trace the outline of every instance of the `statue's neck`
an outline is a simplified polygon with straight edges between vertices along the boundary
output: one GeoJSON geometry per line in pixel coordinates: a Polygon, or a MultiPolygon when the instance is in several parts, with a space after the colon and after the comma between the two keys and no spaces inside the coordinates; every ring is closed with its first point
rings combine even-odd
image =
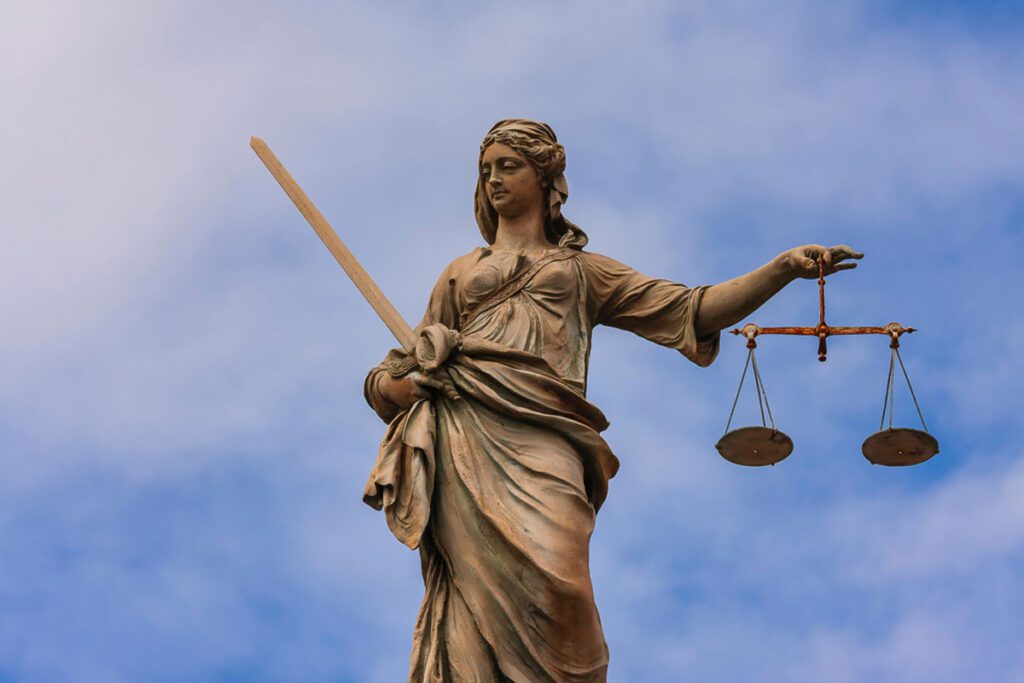
{"type": "Polygon", "coordinates": [[[546,249],[552,247],[545,236],[543,214],[539,212],[531,212],[515,217],[499,217],[495,240],[493,247],[497,249],[535,251],[546,249]]]}

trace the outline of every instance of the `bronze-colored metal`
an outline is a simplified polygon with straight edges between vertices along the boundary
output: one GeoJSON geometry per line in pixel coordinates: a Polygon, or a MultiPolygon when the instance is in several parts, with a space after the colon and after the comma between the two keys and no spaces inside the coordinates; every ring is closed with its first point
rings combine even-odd
{"type": "Polygon", "coordinates": [[[729,431],[719,440],[716,447],[722,457],[735,464],[747,466],[758,466],[773,465],[789,456],[793,449],[793,443],[789,436],[779,430],[768,427],[752,426],[729,431]]]}
{"type": "Polygon", "coordinates": [[[815,327],[762,327],[750,322],[742,328],[732,329],[731,334],[742,335],[749,337],[751,333],[755,336],[766,335],[795,335],[816,336],[824,332],[826,336],[841,335],[880,334],[891,335],[895,333],[897,336],[918,331],[914,327],[904,327],[900,324],[894,322],[883,326],[827,326],[823,328],[815,327]]]}
{"type": "Polygon", "coordinates": [[[898,339],[901,335],[916,332],[914,327],[904,327],[901,323],[892,322],[884,326],[830,326],[825,322],[824,271],[824,258],[818,258],[819,272],[819,324],[813,327],[805,326],[761,327],[751,322],[740,328],[733,329],[730,333],[747,337],[747,348],[757,347],[754,338],[760,335],[787,335],[816,336],[819,340],[817,353],[819,361],[823,362],[827,360],[827,337],[836,335],[886,334],[893,338],[892,345],[898,348],[898,339]]]}
{"type": "Polygon", "coordinates": [[[939,452],[939,443],[930,433],[908,428],[891,428],[874,433],[865,440],[862,446],[862,452],[865,458],[873,464],[889,466],[906,466],[919,464],[928,460],[939,452]]]}

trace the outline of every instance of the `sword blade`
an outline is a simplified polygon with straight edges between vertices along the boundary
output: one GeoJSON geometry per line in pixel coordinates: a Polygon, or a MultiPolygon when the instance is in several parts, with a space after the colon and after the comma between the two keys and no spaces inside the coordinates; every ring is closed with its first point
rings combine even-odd
{"type": "Polygon", "coordinates": [[[402,347],[411,353],[415,345],[413,330],[398,312],[305,193],[262,139],[252,136],[250,143],[251,147],[296,206],[319,237],[402,347]]]}

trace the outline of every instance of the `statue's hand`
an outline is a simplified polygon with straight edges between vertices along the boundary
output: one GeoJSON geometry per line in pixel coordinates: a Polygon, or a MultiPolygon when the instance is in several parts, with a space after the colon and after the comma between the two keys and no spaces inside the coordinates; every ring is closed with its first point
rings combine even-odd
{"type": "Polygon", "coordinates": [[[380,390],[386,399],[402,410],[406,410],[419,400],[433,398],[436,392],[442,393],[450,398],[458,399],[458,395],[450,384],[434,378],[418,371],[413,371],[399,378],[394,378],[387,374],[381,379],[380,390]]]}
{"type": "Polygon", "coordinates": [[[824,274],[828,275],[841,270],[854,269],[857,263],[842,263],[847,259],[861,259],[863,254],[846,245],[827,247],[820,245],[805,245],[788,250],[779,255],[779,260],[783,268],[794,277],[811,279],[819,277],[818,262],[819,257],[824,257],[824,274]]]}

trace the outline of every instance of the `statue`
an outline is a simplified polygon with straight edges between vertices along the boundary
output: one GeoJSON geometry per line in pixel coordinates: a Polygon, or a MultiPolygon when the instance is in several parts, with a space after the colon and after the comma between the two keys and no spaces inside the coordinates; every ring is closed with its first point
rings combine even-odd
{"type": "Polygon", "coordinates": [[[599,323],[621,328],[679,352],[699,366],[709,366],[718,352],[719,332],[749,315],[795,278],[819,278],[819,258],[826,274],[855,267],[862,255],[847,246],[809,245],[787,250],[753,272],[717,285],[694,287],[648,277],[615,260],[586,250],[587,235],[561,213],[568,194],[565,153],[548,124],[511,118],[495,124],[481,143],[475,201],[476,220],[486,245],[456,259],[444,269],[431,294],[425,315],[414,332],[415,349],[393,350],[365,379],[365,398],[388,426],[363,499],[383,511],[393,534],[421,556],[425,595],[415,627],[409,681],[605,682],[608,654],[589,575],[589,542],[595,519],[619,463],[600,434],[609,424],[602,412],[585,398],[591,331],[599,323]]]}
{"type": "MultiPolygon", "coordinates": [[[[366,376],[365,399],[388,425],[363,500],[384,513],[389,528],[403,544],[420,551],[425,594],[414,632],[409,681],[601,682],[606,680],[608,656],[589,576],[589,538],[619,462],[599,434],[609,425],[600,410],[585,399],[591,331],[598,323],[619,327],[676,350],[698,365],[709,366],[718,352],[719,332],[749,315],[795,278],[820,278],[853,267],[863,255],[846,246],[806,245],[785,251],[757,270],[720,284],[695,288],[646,276],[610,258],[586,251],[587,236],[560,212],[568,196],[564,150],[546,123],[510,118],[494,125],[481,144],[475,202],[476,221],[487,245],[456,259],[441,273],[416,331],[409,327],[265,143],[254,136],[251,146],[401,344],[366,376]]],[[[817,334],[821,360],[827,334],[889,333],[894,339],[913,328],[832,328],[825,326],[822,288],[821,324],[814,328],[743,328],[751,349],[755,334],[817,334]]],[[[912,464],[903,457],[882,464],[912,464]]],[[[923,458],[938,451],[932,443],[923,458]]]]}

